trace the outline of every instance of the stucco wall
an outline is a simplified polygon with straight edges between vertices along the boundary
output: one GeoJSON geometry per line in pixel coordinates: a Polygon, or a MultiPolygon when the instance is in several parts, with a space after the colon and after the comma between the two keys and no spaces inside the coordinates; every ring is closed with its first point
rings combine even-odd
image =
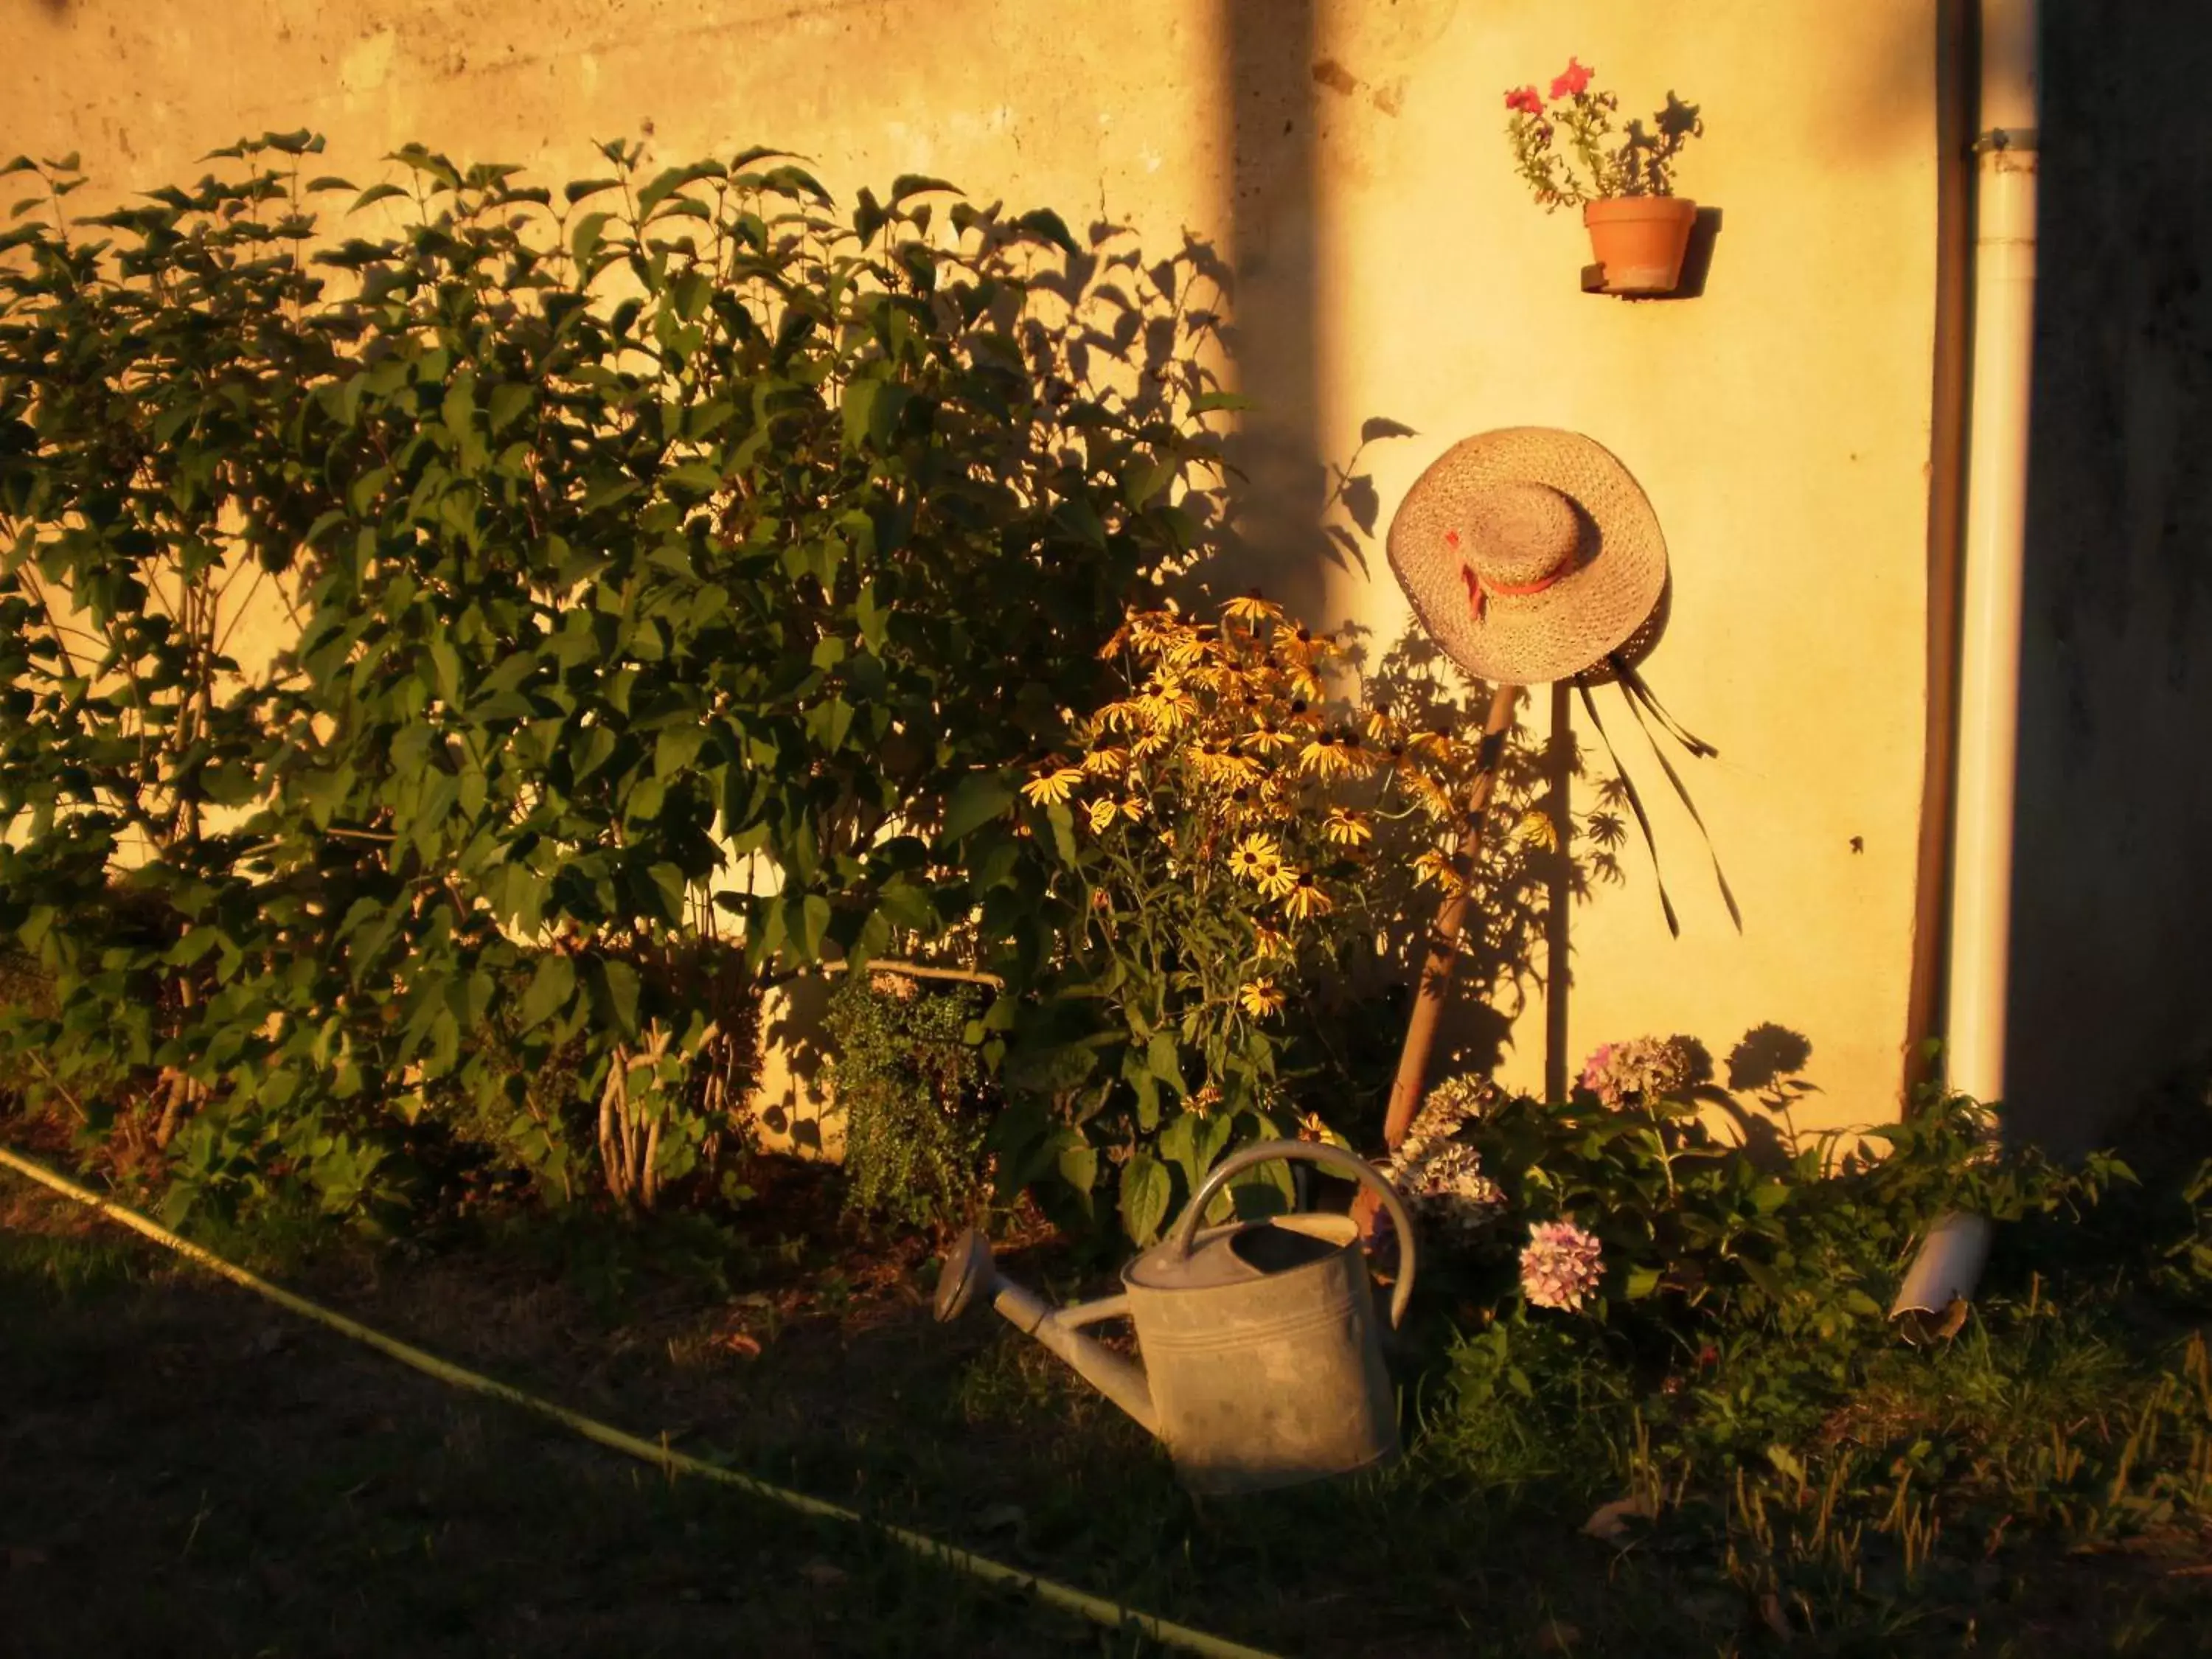
{"type": "MultiPolygon", "coordinates": [[[[103,188],[165,181],[239,134],[307,125],[328,134],[332,168],[367,183],[381,153],[413,138],[464,158],[520,161],[546,177],[589,170],[591,140],[647,131],[661,160],[772,142],[812,155],[833,191],[919,170],[1078,220],[1100,208],[1165,246],[1188,228],[1235,258],[1237,377],[1262,404],[1243,444],[1274,586],[1389,645],[1406,614],[1375,544],[1370,572],[1327,568],[1308,521],[1319,462],[1347,460],[1370,416],[1416,429],[1368,452],[1382,523],[1419,470],[1452,440],[1499,424],[1554,424],[1585,430],[1627,461],[1657,507],[1675,562],[1673,620],[1648,674],[1675,713],[1722,750],[1690,779],[1746,915],[1740,938],[1719,906],[1696,834],[1644,750],[1623,746],[1654,812],[1684,937],[1668,938],[1638,848],[1626,849],[1628,879],[1573,915],[1573,985],[1552,1042],[1557,1070],[1608,1037],[1683,1030],[1724,1053],[1748,1026],[1772,1021],[1810,1039],[1808,1123],[1877,1120],[1894,1111],[1905,1021],[1920,775],[1936,181],[1932,0],[1784,10],[1762,0],[460,0],[455,3],[20,0],[0,12],[0,55],[16,66],[0,148],[82,154],[103,188]],[[1629,304],[1578,292],[1588,246],[1574,216],[1534,210],[1509,167],[1501,92],[1553,75],[1573,52],[1645,111],[1671,88],[1703,106],[1710,131],[1681,167],[1681,188],[1723,216],[1701,296],[1629,304]]],[[[1504,1074],[1534,1087],[1545,1078],[1541,1000],[1515,1030],[1504,1074]]]]}

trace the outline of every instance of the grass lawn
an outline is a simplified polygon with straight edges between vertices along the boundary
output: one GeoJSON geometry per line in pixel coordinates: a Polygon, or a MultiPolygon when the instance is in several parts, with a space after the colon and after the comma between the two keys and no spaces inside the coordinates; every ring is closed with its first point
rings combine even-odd
{"type": "MultiPolygon", "coordinates": [[[[418,1250],[283,1252],[251,1237],[209,1240],[383,1330],[627,1428],[1220,1634],[1288,1655],[2212,1652],[2212,1380],[2200,1331],[2120,1270],[2051,1277],[2048,1237],[2005,1242],[1974,1320],[1936,1352],[1863,1341],[1838,1382],[1811,1357],[1750,1340],[1650,1376],[1603,1364],[1558,1320],[1481,1323],[1437,1277],[1401,1354],[1410,1455],[1387,1474],[1255,1499],[1194,1503],[1145,1438],[1036,1348],[985,1314],[939,1328],[924,1305],[933,1267],[921,1242],[835,1225],[831,1173],[763,1164],[750,1229],[629,1237],[543,1229],[418,1250]]],[[[0,1655],[1012,1654],[1151,1650],[914,1559],[870,1536],[652,1470],[501,1407],[460,1395],[207,1276],[15,1178],[0,1174],[0,1655]]],[[[1010,1273],[1060,1294],[1078,1288],[1048,1239],[1001,1252],[1010,1273]]],[[[2111,1239],[2086,1237],[2076,1256],[2105,1263],[2111,1239]]]]}

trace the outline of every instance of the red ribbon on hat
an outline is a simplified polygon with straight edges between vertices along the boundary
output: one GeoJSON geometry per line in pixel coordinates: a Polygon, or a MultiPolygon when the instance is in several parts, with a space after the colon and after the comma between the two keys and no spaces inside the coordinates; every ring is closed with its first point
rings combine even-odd
{"type": "MultiPolygon", "coordinates": [[[[1477,622],[1484,620],[1487,596],[1526,597],[1545,591],[1571,573],[1577,561],[1575,555],[1571,553],[1543,576],[1528,583],[1507,584],[1482,579],[1472,568],[1462,563],[1462,574],[1467,588],[1471,612],[1477,622]]],[[[1446,532],[1445,541],[1455,550],[1460,544],[1456,530],[1446,532]]]]}

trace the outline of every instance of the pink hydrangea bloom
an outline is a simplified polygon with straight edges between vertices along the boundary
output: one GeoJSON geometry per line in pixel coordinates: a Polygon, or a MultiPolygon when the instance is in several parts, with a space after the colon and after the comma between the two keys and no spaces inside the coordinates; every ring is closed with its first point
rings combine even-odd
{"type": "Polygon", "coordinates": [[[1591,1054],[1578,1079],[1580,1088],[1595,1095],[1605,1106],[1616,1110],[1634,1107],[1650,1109],[1661,1101],[1678,1098],[1692,1083],[1698,1066],[1692,1044],[1682,1037],[1638,1037],[1601,1046],[1591,1054]]]}
{"type": "Polygon", "coordinates": [[[1568,66],[1551,84],[1551,96],[1553,100],[1581,94],[1592,79],[1592,70],[1571,57],[1568,66]]]}
{"type": "Polygon", "coordinates": [[[1571,1221],[1530,1224],[1530,1240],[1520,1255],[1520,1276],[1524,1296],[1532,1305],[1567,1311],[1579,1311],[1586,1297],[1595,1295],[1602,1274],[1601,1246],[1593,1236],[1571,1221]]]}
{"type": "Polygon", "coordinates": [[[1594,1093],[1601,1093],[1609,1078],[1613,1046],[1611,1042],[1599,1045],[1587,1060],[1580,1075],[1580,1086],[1594,1093]]]}

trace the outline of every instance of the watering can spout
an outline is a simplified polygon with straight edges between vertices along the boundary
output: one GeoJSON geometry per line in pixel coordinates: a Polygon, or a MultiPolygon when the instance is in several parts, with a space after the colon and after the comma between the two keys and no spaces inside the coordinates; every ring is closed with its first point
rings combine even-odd
{"type": "Polygon", "coordinates": [[[986,1297],[1000,1316],[1062,1359],[1149,1433],[1160,1434],[1158,1417],[1146,1375],[1139,1367],[1081,1333],[1079,1327],[1127,1315],[1129,1297],[1124,1294],[1066,1309],[1055,1309],[1031,1291],[999,1275],[988,1244],[979,1231],[970,1229],[958,1239],[943,1263],[935,1298],[936,1318],[945,1322],[958,1317],[979,1295],[986,1297]]]}

